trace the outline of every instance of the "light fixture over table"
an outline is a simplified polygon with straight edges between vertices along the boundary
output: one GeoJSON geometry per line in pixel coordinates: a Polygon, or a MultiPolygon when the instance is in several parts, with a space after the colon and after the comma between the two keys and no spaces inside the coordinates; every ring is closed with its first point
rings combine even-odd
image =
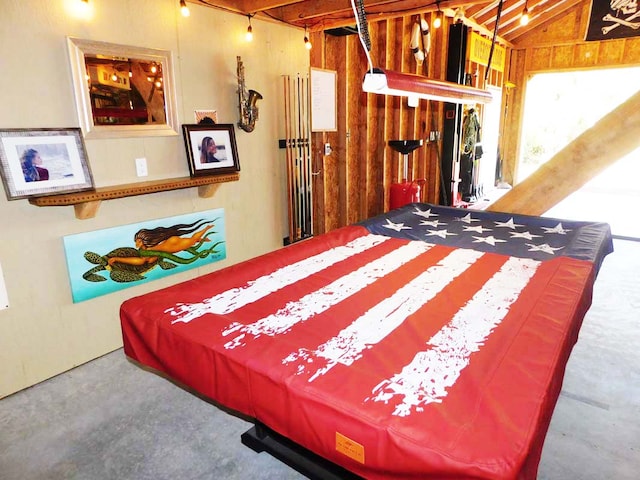
{"type": "Polygon", "coordinates": [[[493,99],[490,91],[456,83],[432,79],[422,75],[398,72],[390,70],[373,67],[370,55],[371,41],[369,37],[363,0],[351,0],[352,7],[357,21],[358,34],[368,60],[369,68],[364,77],[362,88],[364,92],[378,94],[408,97],[409,105],[414,107],[418,105],[418,99],[424,99],[464,104],[475,103],[488,103],[493,99]]]}
{"type": "Polygon", "coordinates": [[[365,75],[362,88],[364,92],[397,96],[405,96],[409,98],[410,102],[416,104],[411,100],[418,99],[424,99],[456,103],[489,103],[493,98],[489,91],[452,82],[435,80],[421,75],[393,71],[384,69],[375,68],[371,71],[368,71],[365,75]]]}

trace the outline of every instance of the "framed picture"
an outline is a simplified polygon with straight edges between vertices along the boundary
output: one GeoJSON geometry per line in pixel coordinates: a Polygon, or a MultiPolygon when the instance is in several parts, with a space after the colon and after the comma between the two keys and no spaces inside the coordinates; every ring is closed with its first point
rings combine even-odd
{"type": "Polygon", "coordinates": [[[190,172],[191,176],[205,176],[231,173],[240,171],[240,166],[237,151],[234,128],[233,124],[200,124],[194,125],[186,124],[182,126],[190,172]]]}
{"type": "Polygon", "coordinates": [[[0,130],[0,171],[8,200],[47,195],[76,192],[94,189],[93,180],[88,163],[85,146],[80,128],[48,129],[14,129],[0,130]]]}

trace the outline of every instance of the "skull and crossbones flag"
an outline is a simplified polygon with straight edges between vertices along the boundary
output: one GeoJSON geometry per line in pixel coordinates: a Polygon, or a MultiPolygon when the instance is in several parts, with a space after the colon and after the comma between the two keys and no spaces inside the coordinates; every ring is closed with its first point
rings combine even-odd
{"type": "Polygon", "coordinates": [[[637,36],[640,35],[640,2],[637,0],[591,0],[591,6],[590,17],[585,40],[590,41],[597,41],[637,36]]]}

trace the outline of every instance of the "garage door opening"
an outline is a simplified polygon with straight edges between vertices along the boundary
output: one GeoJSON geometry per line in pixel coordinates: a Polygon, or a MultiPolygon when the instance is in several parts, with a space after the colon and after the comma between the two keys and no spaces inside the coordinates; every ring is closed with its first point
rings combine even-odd
{"type": "MultiPolygon", "coordinates": [[[[528,82],[525,101],[521,147],[516,174],[516,184],[523,180],[598,120],[637,92],[640,84],[640,67],[535,74],[528,82]]],[[[595,178],[544,214],[546,216],[579,220],[604,221],[610,223],[614,236],[640,239],[640,223],[635,218],[634,207],[640,199],[640,138],[639,148],[612,165],[595,178]]]]}

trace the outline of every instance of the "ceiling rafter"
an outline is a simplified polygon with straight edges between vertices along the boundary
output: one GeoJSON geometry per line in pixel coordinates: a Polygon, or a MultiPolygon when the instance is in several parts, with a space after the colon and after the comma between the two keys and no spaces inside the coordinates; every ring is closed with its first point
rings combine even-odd
{"type": "MultiPolygon", "coordinates": [[[[244,15],[258,15],[263,18],[314,31],[355,25],[355,20],[350,0],[186,0],[190,3],[216,8],[244,15]]],[[[439,9],[445,12],[461,9],[468,25],[477,25],[480,30],[490,31],[494,30],[500,0],[410,0],[364,0],[365,10],[369,21],[374,22],[404,16],[429,13],[439,9]]],[[[527,26],[520,25],[520,18],[525,5],[525,0],[502,0],[503,4],[498,34],[505,43],[512,43],[518,38],[535,28],[561,15],[569,9],[579,4],[588,4],[591,0],[526,0],[530,21],[527,26]]]]}

